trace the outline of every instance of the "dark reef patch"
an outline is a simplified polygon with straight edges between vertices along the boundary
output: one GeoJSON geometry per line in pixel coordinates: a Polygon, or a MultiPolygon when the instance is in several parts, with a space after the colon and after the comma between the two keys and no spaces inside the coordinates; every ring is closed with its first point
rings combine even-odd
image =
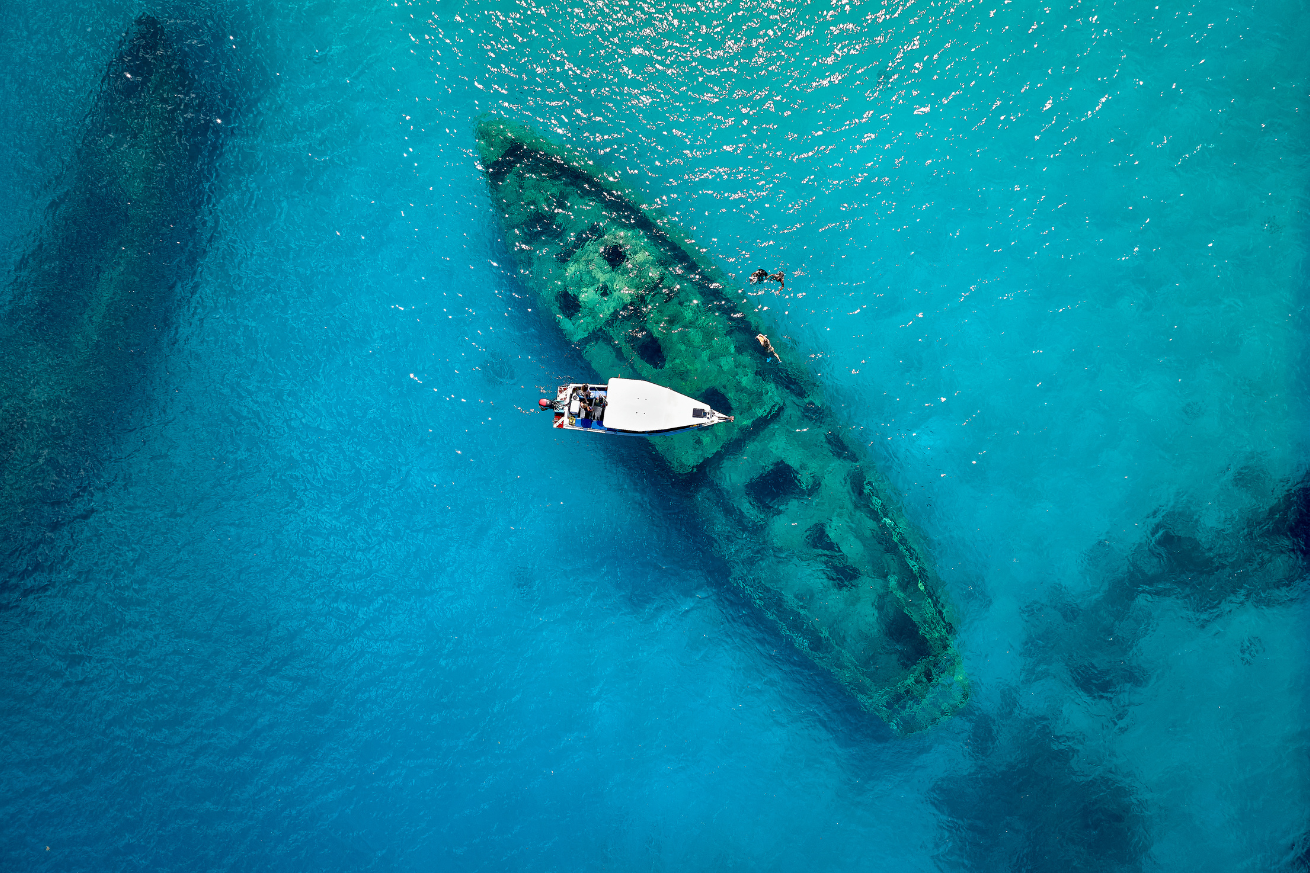
{"type": "Polygon", "coordinates": [[[1229,521],[1225,529],[1211,528],[1202,522],[1200,513],[1181,507],[1161,510],[1153,520],[1149,536],[1126,553],[1123,567],[1111,586],[1126,600],[1145,594],[1180,597],[1201,615],[1215,614],[1229,604],[1252,598],[1265,601],[1299,595],[1295,592],[1304,586],[1310,549],[1310,481],[1303,477],[1284,491],[1266,510],[1229,521]]]}
{"type": "Polygon", "coordinates": [[[976,763],[973,772],[937,783],[932,792],[933,802],[956,824],[949,854],[952,861],[967,869],[985,871],[1031,871],[1035,873],[1119,873],[1140,869],[1147,840],[1146,821],[1140,803],[1126,783],[1107,770],[1090,776],[1075,761],[1077,743],[1054,732],[1046,721],[1028,718],[1004,720],[1003,726],[984,714],[975,720],[973,746],[976,763]]]}
{"type": "Polygon", "coordinates": [[[1263,526],[1274,536],[1285,537],[1292,551],[1303,558],[1310,557],[1310,476],[1306,476],[1290,489],[1282,499],[1271,509],[1263,526]]]}
{"type": "Polygon", "coordinates": [[[571,291],[565,289],[558,292],[556,296],[556,303],[562,315],[567,318],[573,318],[578,315],[581,310],[581,304],[577,296],[571,291]]]}
{"type": "Polygon", "coordinates": [[[602,251],[602,256],[611,269],[615,269],[621,265],[626,261],[627,256],[623,248],[617,245],[608,245],[602,251]]]}
{"type": "Polygon", "coordinates": [[[836,431],[828,431],[825,435],[825,440],[835,456],[845,460],[854,462],[860,460],[856,454],[836,431]]]}
{"type": "MultiPolygon", "coordinates": [[[[863,574],[841,555],[824,561],[825,571],[835,588],[842,589],[851,589],[863,574]]],[[[924,640],[913,621],[903,611],[895,614],[904,617],[915,629],[915,633],[919,640],[924,640]]],[[[919,657],[925,656],[931,652],[930,648],[923,648],[919,657]]],[[[907,666],[918,658],[902,663],[907,666]]]]}
{"type": "Polygon", "coordinates": [[[897,647],[899,660],[906,665],[914,663],[932,650],[916,624],[904,613],[897,611],[885,625],[888,638],[892,640],[897,647]]]}
{"type": "Polygon", "coordinates": [[[1290,858],[1285,868],[1295,873],[1310,873],[1310,826],[1293,844],[1290,850],[1290,858]]]}
{"type": "Polygon", "coordinates": [[[728,398],[718,388],[710,387],[699,392],[699,399],[709,404],[711,408],[718,412],[728,415],[732,415],[734,410],[732,405],[728,398]]]}
{"type": "Polygon", "coordinates": [[[658,369],[662,369],[666,363],[665,353],[659,339],[653,334],[647,331],[642,331],[633,341],[632,348],[641,359],[652,367],[658,369]]]}
{"type": "Polygon", "coordinates": [[[823,523],[817,523],[806,530],[805,541],[809,547],[820,551],[835,553],[839,551],[836,544],[828,533],[826,527],[823,523]]]}
{"type": "Polygon", "coordinates": [[[764,506],[776,508],[787,501],[805,493],[795,469],[784,461],[778,461],[772,467],[749,482],[746,488],[747,494],[755,501],[764,506]]]}
{"type": "Polygon", "coordinates": [[[854,496],[858,499],[862,499],[865,497],[866,481],[866,477],[861,467],[857,466],[850,470],[848,474],[848,483],[854,496]]]}
{"type": "Polygon", "coordinates": [[[599,223],[593,223],[580,233],[575,236],[556,256],[559,263],[566,263],[587,243],[599,238],[603,233],[603,229],[599,223]]]}

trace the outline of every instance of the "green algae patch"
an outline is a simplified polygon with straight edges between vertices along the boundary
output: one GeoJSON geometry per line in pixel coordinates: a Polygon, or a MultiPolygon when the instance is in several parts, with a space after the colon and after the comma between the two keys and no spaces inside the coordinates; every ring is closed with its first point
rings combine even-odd
{"type": "Polygon", "coordinates": [[[954,623],[920,542],[868,460],[841,439],[842,425],[829,414],[817,381],[784,352],[782,361],[766,358],[755,336],[763,330],[754,307],[673,223],[583,154],[551,142],[528,127],[485,115],[476,128],[479,159],[521,279],[601,377],[643,378],[700,399],[737,420],[729,425],[650,439],[654,451],[677,473],[698,474],[685,480],[701,516],[731,568],[732,579],[787,638],[901,734],[922,730],[957,712],[969,699],[969,686],[954,640],[954,623]]]}

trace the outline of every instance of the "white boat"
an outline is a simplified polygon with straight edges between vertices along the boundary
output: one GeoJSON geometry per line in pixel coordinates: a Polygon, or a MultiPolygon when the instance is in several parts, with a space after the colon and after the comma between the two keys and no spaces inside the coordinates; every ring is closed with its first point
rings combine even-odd
{"type": "Polygon", "coordinates": [[[650,435],[674,433],[734,421],[733,417],[716,412],[706,404],[662,386],[650,382],[616,377],[603,384],[574,383],[560,386],[554,401],[544,398],[539,401],[541,411],[553,411],[555,428],[627,435],[650,435]]]}

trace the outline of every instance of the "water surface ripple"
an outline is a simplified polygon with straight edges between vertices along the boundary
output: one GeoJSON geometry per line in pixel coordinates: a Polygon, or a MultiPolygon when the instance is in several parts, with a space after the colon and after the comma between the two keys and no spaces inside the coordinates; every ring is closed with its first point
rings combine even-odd
{"type": "Polygon", "coordinates": [[[1305,4],[941,2],[445,2],[248,4],[58,0],[9,15],[0,39],[0,183],[5,312],[75,170],[101,80],[133,19],[154,14],[225,114],[222,152],[203,178],[202,252],[140,385],[114,401],[71,489],[58,491],[0,568],[1,867],[6,870],[601,870],[1303,870],[1310,867],[1306,644],[1307,447],[1307,14],[1305,4]],[[927,734],[895,739],[728,591],[678,486],[635,441],[568,439],[522,409],[587,366],[517,285],[473,150],[473,120],[487,110],[526,122],[595,157],[662,208],[739,282],[757,267],[788,271],[787,287],[758,297],[776,341],[802,351],[904,498],[963,620],[959,642],[975,693],[966,711],[927,734]],[[567,571],[556,555],[561,537],[586,544],[587,560],[567,571]]]}

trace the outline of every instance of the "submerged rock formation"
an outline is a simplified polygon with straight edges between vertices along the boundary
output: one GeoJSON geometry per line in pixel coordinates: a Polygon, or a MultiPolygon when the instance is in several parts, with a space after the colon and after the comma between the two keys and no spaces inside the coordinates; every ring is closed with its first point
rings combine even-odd
{"type": "Polygon", "coordinates": [[[942,852],[941,867],[982,871],[1024,871],[1028,873],[1125,873],[1141,871],[1150,845],[1150,820],[1144,800],[1135,790],[1132,779],[1108,763],[1089,767],[1086,760],[1088,742],[1075,735],[1063,734],[1049,719],[1025,713],[1018,692],[1006,689],[1001,695],[997,715],[975,710],[968,718],[972,723],[962,745],[973,762],[972,770],[941,779],[926,795],[951,824],[942,852]]]}
{"type": "Polygon", "coordinates": [[[1196,506],[1184,503],[1160,508],[1141,524],[1147,536],[1121,552],[1103,542],[1087,552],[1086,563],[1106,579],[1105,588],[1095,602],[1096,609],[1107,614],[1125,614],[1141,598],[1173,597],[1183,602],[1203,621],[1211,620],[1248,601],[1264,605],[1283,603],[1303,598],[1310,587],[1310,474],[1288,482],[1266,482],[1260,492],[1270,492],[1268,503],[1229,513],[1216,512],[1214,505],[1196,506]]]}
{"type": "Polygon", "coordinates": [[[796,363],[766,359],[755,336],[762,329],[752,308],[679,232],[584,158],[549,142],[525,127],[487,116],[476,131],[479,156],[521,277],[602,378],[620,376],[657,381],[736,417],[736,423],[650,440],[654,451],[684,479],[706,525],[731,568],[733,580],[795,645],[839,680],[861,703],[902,734],[924,729],[960,710],[969,694],[948,608],[917,538],[865,458],[844,440],[814,378],[796,363]]]}
{"type": "Polygon", "coordinates": [[[0,326],[0,541],[7,551],[38,516],[36,507],[85,466],[91,446],[144,372],[178,298],[178,286],[190,280],[197,252],[197,236],[216,149],[217,127],[211,103],[187,71],[178,49],[158,20],[144,15],[133,24],[118,55],[109,64],[64,190],[49,209],[51,219],[17,267],[9,306],[0,326]]]}

